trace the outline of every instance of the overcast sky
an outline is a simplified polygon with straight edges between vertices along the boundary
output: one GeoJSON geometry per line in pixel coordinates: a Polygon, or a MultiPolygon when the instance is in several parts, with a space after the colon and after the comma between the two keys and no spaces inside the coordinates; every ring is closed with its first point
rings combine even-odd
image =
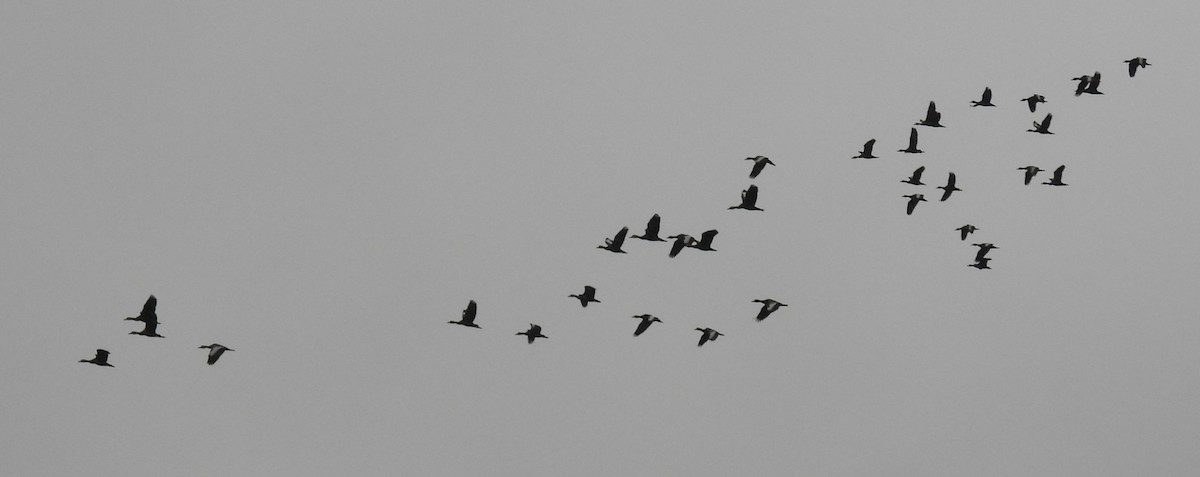
{"type": "Polygon", "coordinates": [[[8,2],[0,7],[0,381],[0,465],[7,476],[660,475],[1192,476],[1200,466],[1200,271],[1196,136],[1200,126],[1198,9],[1189,2],[1018,2],[302,2],[8,2]],[[659,212],[664,235],[720,230],[711,253],[688,249],[672,260],[666,244],[629,240],[622,255],[596,248],[625,225],[637,234],[659,212]],[[162,339],[127,335],[141,326],[127,320],[156,294],[162,339]],[[920,128],[920,156],[897,153],[932,99],[946,128],[920,128]],[[1021,184],[1025,166],[1066,167],[1064,187],[1021,184]],[[1074,97],[1072,77],[1102,71],[1101,95],[1074,97]],[[758,186],[760,212],[727,209],[751,183],[758,186]],[[976,242],[993,242],[991,270],[970,269],[976,242]],[[450,324],[471,299],[479,303],[478,330],[450,324]],[[762,322],[754,321],[760,297],[790,304],[762,322]],[[234,349],[210,367],[200,346],[216,342],[234,349]],[[776,163],[751,181],[747,157],[759,154],[776,163]],[[113,369],[82,363],[97,347],[110,350],[113,369]],[[570,297],[592,284],[600,302],[583,309],[570,297]],[[550,338],[530,345],[517,333],[532,322],[550,338]],[[1122,61],[1138,55],[1152,63],[1131,79],[1122,61]],[[726,335],[699,348],[697,327],[713,327],[726,335]],[[993,89],[996,108],[971,108],[986,85],[993,89]],[[937,201],[949,171],[964,191],[937,201]],[[637,313],[663,319],[635,339],[637,313]],[[1032,115],[1020,100],[1036,92],[1049,100],[1032,115]],[[918,166],[926,166],[925,187],[900,183],[918,166]],[[874,137],[878,160],[849,159],[874,137]],[[1025,132],[1053,112],[1052,136],[1025,132]],[[930,198],[906,216],[904,194],[930,198]],[[955,229],[969,222],[980,229],[964,243],[955,229]]]}

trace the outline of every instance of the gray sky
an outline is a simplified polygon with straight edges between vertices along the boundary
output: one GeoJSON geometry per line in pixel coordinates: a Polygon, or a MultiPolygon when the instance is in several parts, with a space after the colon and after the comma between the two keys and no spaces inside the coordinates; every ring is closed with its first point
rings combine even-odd
{"type": "Polygon", "coordinates": [[[0,7],[0,254],[0,304],[0,448],[10,475],[717,475],[1192,475],[1200,465],[1200,347],[1197,181],[1197,9],[1186,2],[737,2],[589,2],[359,2],[11,2],[0,7]],[[669,260],[666,245],[630,240],[623,256],[595,248],[624,225],[638,233],[652,213],[662,214],[664,235],[720,229],[712,254],[689,250],[669,260]],[[921,128],[921,156],[897,154],[930,99],[938,102],[946,129],[921,128]],[[152,292],[159,298],[160,340],[130,335],[133,316],[152,292]],[[1066,187],[1022,186],[1019,166],[1066,167],[1066,187]],[[1103,72],[1102,96],[1073,97],[1073,76],[1103,72]],[[761,213],[727,210],[750,183],[759,185],[761,213]],[[968,268],[979,240],[996,243],[991,271],[968,268]],[[450,325],[471,298],[479,302],[479,330],[450,325]],[[752,299],[768,297],[791,304],[760,323],[752,299]],[[211,368],[198,346],[215,342],[235,348],[211,368]],[[752,181],[746,156],[767,155],[777,164],[752,181]],[[584,309],[567,295],[595,285],[600,303],[584,309]],[[963,190],[944,203],[935,199],[950,170],[963,190]],[[1024,132],[1047,112],[1055,114],[1051,137],[1024,132]],[[533,322],[550,337],[531,346],[515,334],[533,322]],[[727,336],[698,349],[696,327],[714,327],[727,336]],[[1129,79],[1122,59],[1145,56],[1153,65],[1129,79]],[[663,318],[641,337],[630,336],[642,312],[663,318]],[[75,362],[108,348],[114,369],[75,362]],[[914,191],[932,198],[906,217],[903,196],[914,191]],[[986,85],[994,89],[997,108],[970,108],[986,85]],[[918,166],[927,166],[924,188],[899,183],[918,166]],[[880,160],[849,160],[872,137],[880,160]],[[1048,98],[1034,115],[1019,100],[1035,92],[1048,98]],[[966,222],[981,228],[964,244],[954,229],[966,222]]]}

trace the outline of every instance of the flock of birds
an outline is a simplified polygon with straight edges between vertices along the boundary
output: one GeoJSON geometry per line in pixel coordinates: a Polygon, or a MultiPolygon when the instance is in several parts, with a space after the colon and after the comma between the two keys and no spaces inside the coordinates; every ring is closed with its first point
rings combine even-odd
{"type": "MultiPolygon", "coordinates": [[[[128,334],[160,338],[165,337],[157,333],[157,328],[160,323],[156,314],[157,298],[152,294],[147,300],[138,316],[125,318],[125,320],[137,321],[143,323],[143,329],[139,331],[133,331],[128,334]]],[[[207,345],[199,346],[198,349],[209,349],[207,363],[212,366],[224,352],[234,350],[222,345],[214,343],[207,345]]],[[[114,367],[108,360],[110,352],[104,349],[97,349],[94,357],[90,359],[82,359],[78,362],[92,363],[99,366],[114,367]]]]}

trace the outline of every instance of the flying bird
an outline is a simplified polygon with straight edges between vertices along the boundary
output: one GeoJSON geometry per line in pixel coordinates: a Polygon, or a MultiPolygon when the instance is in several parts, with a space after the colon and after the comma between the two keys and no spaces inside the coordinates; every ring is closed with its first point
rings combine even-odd
{"type": "Polygon", "coordinates": [[[967,265],[978,269],[990,269],[988,262],[992,259],[988,258],[983,258],[976,260],[974,263],[967,265]]]}
{"type": "MultiPolygon", "coordinates": [[[[1091,76],[1086,88],[1082,93],[1095,94],[1104,94],[1097,90],[1100,83],[1101,79],[1101,74],[1097,71],[1091,76]]],[[[1079,93],[1077,90],[1077,96],[1079,93]]]]}
{"type": "Polygon", "coordinates": [[[150,337],[165,337],[157,333],[157,327],[159,323],[156,321],[145,321],[143,330],[139,331],[135,331],[128,333],[131,334],[140,335],[150,337]]]}
{"type": "Polygon", "coordinates": [[[877,156],[872,155],[872,151],[876,140],[872,138],[864,144],[863,149],[857,156],[853,156],[852,158],[863,158],[868,159],[877,158],[877,156]]]}
{"type": "Polygon", "coordinates": [[[698,346],[702,346],[709,341],[715,341],[719,336],[723,336],[723,334],[714,330],[710,328],[695,328],[695,330],[703,332],[701,337],[699,341],[698,346]]]}
{"type": "Polygon", "coordinates": [[[1129,64],[1128,68],[1128,72],[1130,77],[1134,77],[1138,67],[1144,68],[1150,65],[1145,58],[1139,57],[1135,57],[1135,58],[1128,60],[1123,61],[1129,64]]]}
{"type": "Polygon", "coordinates": [[[764,210],[757,207],[756,204],[758,192],[758,186],[751,184],[748,188],[741,193],[741,203],[737,205],[729,207],[729,209],[741,209],[759,211],[764,210]]]}
{"type": "Polygon", "coordinates": [[[207,361],[207,365],[213,365],[225,351],[236,351],[216,343],[213,344],[200,346],[197,348],[202,349],[207,348],[209,351],[207,361]]]}
{"type": "Polygon", "coordinates": [[[918,135],[917,131],[914,126],[911,130],[909,138],[908,146],[906,149],[898,150],[898,152],[911,153],[923,153],[923,150],[917,149],[918,135]]]}
{"type": "Polygon", "coordinates": [[[965,241],[968,235],[975,232],[975,231],[980,230],[975,226],[970,224],[966,224],[954,230],[959,230],[961,233],[961,240],[965,241]]]}
{"type": "Polygon", "coordinates": [[[629,228],[624,226],[612,239],[605,238],[605,244],[597,247],[603,249],[616,253],[627,253],[621,249],[621,248],[629,228]]]}
{"type": "Polygon", "coordinates": [[[950,172],[948,178],[946,186],[938,186],[937,188],[945,190],[940,200],[940,201],[944,201],[948,199],[954,191],[961,191],[962,189],[956,187],[956,176],[954,172],[950,172]]]}
{"type": "Polygon", "coordinates": [[[477,305],[474,300],[470,300],[467,307],[463,310],[461,320],[459,321],[450,321],[447,323],[458,324],[469,327],[480,328],[477,324],[474,323],[476,317],[477,305]]]}
{"type": "Polygon", "coordinates": [[[1042,122],[1033,121],[1034,129],[1028,129],[1027,132],[1035,132],[1041,134],[1054,134],[1048,130],[1051,123],[1052,117],[1052,113],[1048,113],[1045,117],[1042,122]]]}
{"type": "Polygon", "coordinates": [[[684,248],[697,243],[696,239],[687,234],[679,234],[667,237],[675,240],[669,253],[669,257],[673,258],[679,254],[684,248]]]}
{"type": "Polygon", "coordinates": [[[1038,167],[1034,166],[1024,166],[1017,169],[1020,170],[1024,170],[1024,184],[1029,185],[1033,177],[1043,170],[1038,167]]]}
{"type": "Polygon", "coordinates": [[[1044,95],[1035,94],[1027,98],[1020,100],[1027,103],[1031,113],[1036,112],[1036,108],[1038,103],[1045,103],[1046,101],[1044,95]]]}
{"type": "Polygon", "coordinates": [[[749,177],[753,179],[757,177],[768,164],[775,165],[771,160],[764,156],[757,156],[755,157],[747,157],[746,160],[754,161],[749,177]]]}
{"type": "Polygon", "coordinates": [[[975,261],[979,261],[985,258],[988,253],[993,249],[997,249],[998,247],[991,243],[978,243],[972,245],[979,247],[979,249],[975,257],[975,261]]]}
{"type": "Polygon", "coordinates": [[[985,87],[985,89],[983,93],[980,101],[971,101],[971,107],[982,106],[988,106],[992,107],[996,106],[991,102],[992,92],[989,87],[985,87]]]}
{"type": "Polygon", "coordinates": [[[783,306],[788,306],[788,305],[772,299],[757,299],[751,301],[754,302],[761,303],[762,307],[756,317],[756,321],[761,321],[783,306]]]}
{"type": "Polygon", "coordinates": [[[665,241],[663,238],[659,237],[659,232],[661,219],[659,214],[655,214],[649,219],[643,235],[633,235],[630,237],[649,241],[665,241]]]}
{"type": "Polygon", "coordinates": [[[647,330],[653,322],[661,322],[663,321],[653,315],[645,314],[632,316],[633,318],[637,318],[641,320],[636,329],[633,336],[639,336],[647,330]]]}
{"type": "Polygon", "coordinates": [[[906,214],[911,215],[916,206],[918,202],[922,201],[926,201],[922,193],[902,196],[909,199],[907,206],[907,210],[906,214]]]}
{"type": "Polygon", "coordinates": [[[1078,81],[1074,95],[1079,97],[1087,89],[1089,84],[1091,80],[1091,77],[1086,75],[1082,75],[1071,80],[1078,81]]]}
{"type": "Polygon", "coordinates": [[[925,118],[914,124],[933,127],[945,127],[940,122],[941,114],[936,109],[934,101],[930,101],[925,118]]]}
{"type": "Polygon", "coordinates": [[[137,317],[128,317],[124,319],[143,322],[153,322],[157,323],[156,307],[157,301],[156,297],[154,295],[150,295],[148,299],[145,303],[141,312],[137,317]]]}
{"type": "Polygon", "coordinates": [[[541,333],[542,329],[541,325],[530,324],[529,330],[522,332],[515,333],[518,335],[526,335],[529,344],[533,344],[536,338],[549,338],[541,333]]]}
{"type": "Polygon", "coordinates": [[[908,179],[900,181],[909,184],[916,185],[926,185],[920,181],[921,176],[925,169],[925,166],[921,166],[916,169],[908,179]]]}
{"type": "Polygon", "coordinates": [[[1065,169],[1065,165],[1061,165],[1057,168],[1056,168],[1051,179],[1042,183],[1046,185],[1059,186],[1064,186],[1069,185],[1062,182],[1062,176],[1065,169]]]}
{"type": "Polygon", "coordinates": [[[92,363],[101,366],[114,367],[112,364],[108,363],[108,357],[110,353],[106,350],[102,349],[97,349],[95,357],[89,360],[82,359],[78,362],[92,363]]]}
{"type": "Polygon", "coordinates": [[[694,242],[688,245],[694,248],[705,251],[716,251],[712,247],[712,241],[719,232],[716,230],[709,230],[701,233],[701,238],[698,242],[694,242]]]}
{"type": "Polygon", "coordinates": [[[575,294],[569,295],[569,297],[576,298],[580,301],[581,305],[586,308],[589,302],[601,303],[595,297],[595,287],[588,285],[584,287],[584,292],[581,294],[575,294]]]}

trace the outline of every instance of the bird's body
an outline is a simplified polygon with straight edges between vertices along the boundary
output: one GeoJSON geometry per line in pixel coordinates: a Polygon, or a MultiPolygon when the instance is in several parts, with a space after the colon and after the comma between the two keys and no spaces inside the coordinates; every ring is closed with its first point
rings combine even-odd
{"type": "Polygon", "coordinates": [[[751,184],[748,188],[741,193],[741,203],[737,205],[729,207],[729,209],[741,209],[757,211],[762,211],[763,209],[757,207],[756,204],[758,192],[758,186],[751,184]]]}
{"type": "Polygon", "coordinates": [[[975,261],[979,261],[985,259],[986,255],[990,252],[990,250],[998,248],[994,244],[990,243],[978,243],[972,245],[980,248],[979,249],[975,257],[975,261]]]}
{"type": "Polygon", "coordinates": [[[1042,122],[1033,121],[1034,129],[1028,129],[1027,132],[1035,132],[1041,134],[1053,134],[1049,129],[1052,119],[1052,113],[1048,113],[1045,117],[1042,122]]]}
{"type": "Polygon", "coordinates": [[[156,321],[145,321],[143,330],[139,331],[130,332],[130,334],[140,335],[150,337],[165,337],[157,333],[157,327],[159,323],[156,321]]]}
{"type": "Polygon", "coordinates": [[[989,87],[985,87],[985,89],[983,93],[980,101],[971,101],[971,106],[974,107],[979,106],[992,107],[996,106],[991,102],[992,92],[989,87]]]}
{"type": "Polygon", "coordinates": [[[102,349],[97,349],[95,357],[89,360],[82,359],[78,362],[83,362],[90,363],[101,366],[114,367],[112,364],[108,363],[108,357],[110,353],[106,350],[102,349]]]}
{"type": "Polygon", "coordinates": [[[702,346],[709,341],[715,341],[719,336],[723,336],[723,334],[714,330],[710,328],[696,328],[697,331],[701,331],[702,335],[698,343],[698,346],[702,346]]]}
{"type": "Polygon", "coordinates": [[[518,335],[526,335],[529,344],[533,344],[536,338],[549,338],[542,333],[542,328],[540,325],[530,324],[530,327],[527,331],[515,333],[518,335]]]}
{"type": "Polygon", "coordinates": [[[1091,77],[1087,75],[1082,75],[1071,80],[1078,81],[1074,95],[1079,97],[1087,89],[1089,84],[1091,80],[1091,77]]]}
{"type": "Polygon", "coordinates": [[[153,322],[158,323],[157,319],[156,310],[157,299],[154,295],[150,295],[146,302],[145,302],[142,310],[138,316],[125,318],[125,320],[130,320],[144,322],[153,322]]]}
{"type": "Polygon", "coordinates": [[[641,320],[636,329],[633,336],[639,336],[647,330],[653,322],[659,322],[663,321],[653,315],[645,314],[632,316],[633,318],[637,318],[641,320]]]}
{"type": "Polygon", "coordinates": [[[621,249],[629,227],[624,227],[611,239],[605,238],[605,244],[597,247],[616,253],[627,253],[621,249]]]}
{"type": "Polygon", "coordinates": [[[1017,169],[1020,170],[1024,170],[1024,184],[1029,185],[1031,181],[1037,174],[1043,170],[1036,166],[1024,166],[1017,169]]]}
{"type": "Polygon", "coordinates": [[[1136,72],[1139,67],[1144,68],[1147,66],[1150,66],[1146,58],[1139,57],[1134,58],[1123,62],[1128,63],[1128,71],[1130,78],[1134,77],[1136,72]]]}
{"type": "Polygon", "coordinates": [[[569,297],[576,298],[580,301],[581,305],[586,308],[589,302],[601,303],[595,297],[595,287],[588,285],[584,287],[584,292],[581,294],[575,294],[569,295],[569,297]]]}
{"type": "Polygon", "coordinates": [[[1046,101],[1044,95],[1034,94],[1027,98],[1020,100],[1026,102],[1028,106],[1031,113],[1036,112],[1036,108],[1038,103],[1045,103],[1046,101]]]}
{"type": "Polygon", "coordinates": [[[878,158],[872,154],[874,144],[875,144],[876,139],[871,139],[864,144],[863,149],[857,156],[853,156],[852,158],[863,158],[867,159],[878,158]]]}
{"type": "Polygon", "coordinates": [[[696,239],[686,234],[679,234],[667,237],[675,240],[669,253],[669,257],[673,258],[679,254],[684,248],[697,243],[696,239]]]}
{"type": "Polygon", "coordinates": [[[979,230],[975,225],[967,224],[955,229],[961,232],[961,240],[965,241],[968,235],[975,232],[975,231],[979,230]]]}
{"type": "Polygon", "coordinates": [[[906,215],[911,215],[913,212],[918,202],[922,201],[926,201],[922,194],[903,195],[903,197],[908,198],[906,215]]]}
{"type": "Polygon", "coordinates": [[[661,218],[659,214],[655,214],[649,219],[643,235],[633,235],[630,237],[649,241],[666,241],[659,236],[661,218]]]}
{"type": "Polygon", "coordinates": [[[449,321],[448,323],[461,325],[476,328],[481,328],[476,324],[474,323],[477,311],[477,305],[474,300],[470,300],[468,306],[463,310],[461,320],[459,321],[449,321]]]}
{"type": "Polygon", "coordinates": [[[772,299],[757,299],[751,301],[754,302],[761,303],[762,307],[756,317],[756,321],[761,321],[783,306],[788,306],[788,305],[772,299]]]}
{"type": "Polygon", "coordinates": [[[945,127],[940,123],[941,113],[936,110],[936,106],[934,101],[930,101],[925,118],[919,120],[915,125],[920,125],[932,127],[945,127]]]}
{"type": "Polygon", "coordinates": [[[917,148],[918,139],[918,135],[917,130],[915,128],[911,128],[908,145],[909,146],[905,149],[898,150],[898,152],[911,153],[923,153],[923,151],[917,148]]]}
{"type": "MultiPolygon", "coordinates": [[[[1091,94],[1104,94],[1098,91],[1098,87],[1101,81],[1101,73],[1097,71],[1091,76],[1086,88],[1081,92],[1091,94]]],[[[1079,94],[1077,91],[1077,95],[1079,94]]]]}
{"type": "Polygon", "coordinates": [[[921,166],[916,169],[908,179],[900,181],[909,184],[916,185],[926,185],[920,181],[921,176],[925,170],[925,166],[921,166]]]}
{"type": "Polygon", "coordinates": [[[713,240],[718,233],[718,230],[709,230],[702,233],[700,241],[688,245],[699,250],[708,251],[716,251],[712,246],[713,240]]]}
{"type": "Polygon", "coordinates": [[[974,263],[967,265],[978,269],[990,269],[987,263],[991,260],[988,258],[977,259],[974,263]]]}
{"type": "Polygon", "coordinates": [[[956,176],[954,172],[950,172],[948,178],[947,182],[945,186],[938,186],[939,189],[943,189],[944,191],[940,201],[944,201],[948,199],[954,191],[961,191],[962,189],[956,187],[956,176]]]}
{"type": "Polygon", "coordinates": [[[199,349],[209,349],[207,364],[212,365],[216,362],[225,351],[236,351],[234,350],[219,344],[214,344],[199,346],[199,349]]]}
{"type": "Polygon", "coordinates": [[[770,159],[764,156],[757,156],[753,157],[747,157],[746,160],[754,161],[749,177],[753,179],[757,177],[762,172],[766,165],[775,165],[770,159]]]}
{"type": "Polygon", "coordinates": [[[1048,181],[1042,183],[1046,185],[1059,186],[1064,186],[1069,185],[1062,181],[1062,176],[1065,169],[1065,165],[1060,165],[1053,173],[1052,178],[1048,181]]]}

